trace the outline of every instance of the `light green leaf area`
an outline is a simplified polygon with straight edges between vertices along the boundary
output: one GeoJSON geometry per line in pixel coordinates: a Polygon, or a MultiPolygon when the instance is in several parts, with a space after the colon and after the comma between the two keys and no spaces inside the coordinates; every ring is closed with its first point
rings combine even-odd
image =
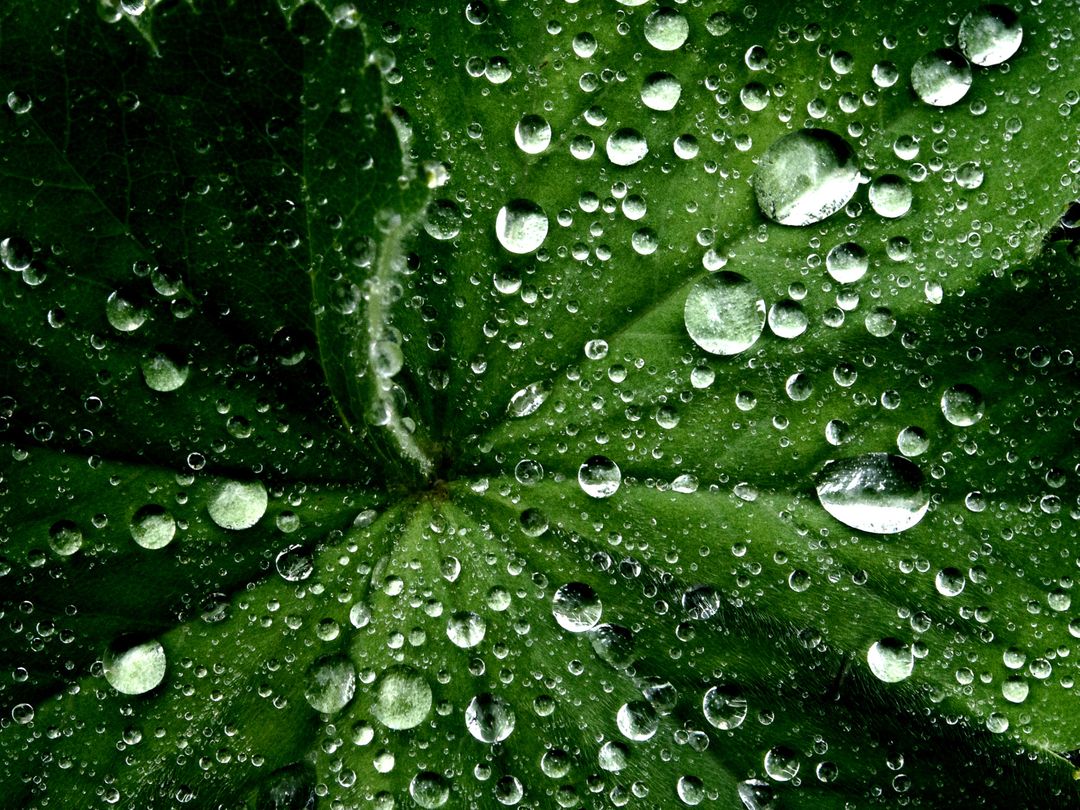
{"type": "Polygon", "coordinates": [[[11,3],[0,9],[0,327],[6,349],[0,362],[0,805],[21,808],[637,808],[1076,807],[1080,738],[1077,595],[1079,266],[1075,230],[1080,164],[1074,0],[1019,6],[1020,46],[1008,11],[952,2],[858,3],[500,2],[347,4],[222,0],[11,3]]]}

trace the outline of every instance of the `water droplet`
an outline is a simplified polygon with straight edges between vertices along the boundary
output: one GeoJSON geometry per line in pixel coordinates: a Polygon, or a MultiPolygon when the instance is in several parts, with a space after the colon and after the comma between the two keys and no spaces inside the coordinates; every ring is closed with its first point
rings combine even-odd
{"type": "Polygon", "coordinates": [[[677,11],[669,7],[660,7],[647,16],[645,21],[644,30],[646,39],[654,48],[664,51],[673,51],[681,47],[687,39],[689,34],[689,24],[686,18],[677,11]]]}
{"type": "Polygon", "coordinates": [[[287,582],[297,582],[305,580],[310,577],[314,570],[314,566],[310,551],[304,546],[300,544],[293,544],[278,553],[275,558],[275,567],[278,573],[287,582]]]}
{"type": "Polygon", "coordinates": [[[428,810],[443,807],[449,799],[450,791],[450,784],[446,778],[438,773],[430,771],[423,771],[416,774],[409,783],[409,795],[419,807],[428,810]]]}
{"type": "Polygon", "coordinates": [[[622,480],[621,470],[616,463],[604,456],[598,455],[589,458],[579,467],[578,476],[578,482],[582,490],[589,496],[593,498],[606,498],[612,496],[620,488],[622,480]]]}
{"type": "Polygon", "coordinates": [[[1017,13],[1002,5],[991,4],[981,6],[965,16],[960,25],[958,39],[961,50],[973,63],[982,66],[993,66],[1004,62],[1016,53],[1022,43],[1023,31],[1017,13]]]}
{"type": "Polygon", "coordinates": [[[884,453],[870,453],[854,457],[831,461],[825,465],[817,479],[816,489],[819,500],[827,512],[842,523],[855,529],[872,533],[887,534],[902,532],[916,525],[924,517],[929,505],[929,497],[923,488],[924,477],[919,468],[905,458],[884,453]]]}
{"type": "Polygon", "coordinates": [[[939,571],[935,577],[935,587],[939,594],[946,597],[954,597],[958,595],[963,591],[966,581],[964,573],[956,567],[946,567],[939,571]]]}
{"type": "Polygon", "coordinates": [[[375,700],[371,710],[374,717],[386,727],[395,730],[411,729],[421,724],[430,712],[433,700],[430,686],[422,674],[411,667],[397,666],[389,669],[382,675],[376,688],[375,700]]]}
{"type": "Polygon", "coordinates": [[[515,128],[515,142],[522,151],[528,154],[539,154],[546,150],[550,144],[552,133],[550,125],[542,116],[534,114],[525,114],[519,121],[515,128]]]}
{"type": "Polygon", "coordinates": [[[606,143],[607,156],[612,163],[619,166],[631,166],[642,160],[649,153],[648,145],[643,135],[635,129],[625,127],[617,130],[610,135],[606,143]]]}
{"type": "Polygon", "coordinates": [[[629,761],[630,753],[629,748],[623,743],[619,741],[608,740],[601,747],[598,753],[598,764],[603,770],[616,773],[625,769],[629,761]]]}
{"type": "Polygon", "coordinates": [[[756,285],[740,274],[728,271],[719,271],[696,282],[688,293],[684,307],[684,321],[687,332],[696,344],[709,353],[720,355],[734,355],[746,350],[756,343],[763,330],[766,319],[765,303],[756,285]]]}
{"type": "Polygon", "coordinates": [[[266,512],[268,501],[268,495],[265,486],[259,481],[244,482],[234,481],[226,481],[218,484],[207,503],[207,510],[214,523],[223,528],[231,530],[242,530],[254,526],[266,512]]]}
{"type": "Polygon", "coordinates": [[[557,589],[553,597],[552,612],[555,619],[562,628],[575,633],[590,630],[599,623],[602,613],[602,602],[590,586],[577,582],[570,582],[557,589]]]}
{"type": "Polygon", "coordinates": [[[482,693],[471,700],[465,712],[465,720],[466,728],[475,739],[485,743],[498,743],[509,737],[515,727],[516,717],[512,707],[504,700],[489,693],[482,693]]]}
{"type": "Polygon", "coordinates": [[[917,426],[909,426],[900,431],[897,438],[897,445],[899,450],[904,456],[911,457],[915,457],[925,453],[929,446],[929,438],[924,430],[917,426]]]}
{"type": "Polygon", "coordinates": [[[105,678],[116,691],[129,695],[139,695],[151,691],[163,681],[166,669],[166,655],[163,647],[156,639],[133,644],[127,639],[119,639],[107,650],[102,659],[105,678]]]}
{"type": "Polygon", "coordinates": [[[146,322],[148,315],[146,309],[119,291],[114,291],[106,299],[106,317],[111,326],[120,332],[133,332],[137,330],[146,322]]]}
{"type": "Polygon", "coordinates": [[[674,108],[681,96],[682,88],[678,78],[668,72],[654,72],[646,78],[640,92],[640,97],[643,104],[650,109],[658,111],[668,111],[674,108]]]}
{"type": "Polygon", "coordinates": [[[703,710],[706,720],[715,727],[722,730],[732,730],[738,728],[744,721],[748,712],[747,702],[741,688],[734,684],[721,684],[707,689],[703,699],[703,710]]]}
{"type": "Polygon", "coordinates": [[[899,70],[894,62],[888,61],[881,61],[874,65],[871,72],[872,79],[877,86],[881,88],[885,88],[893,86],[899,80],[899,70]]]}
{"type": "Polygon", "coordinates": [[[911,72],[911,80],[914,91],[923,102],[934,106],[945,107],[956,103],[966,95],[972,83],[972,71],[969,63],[962,55],[953,50],[944,48],[927,53],[915,62],[911,72]]]}
{"type": "Polygon", "coordinates": [[[808,326],[808,318],[799,302],[787,298],[777,302],[769,309],[768,318],[769,327],[776,336],[786,339],[793,339],[803,334],[808,326]]]}
{"type": "Polygon", "coordinates": [[[885,683],[894,683],[902,681],[911,675],[914,667],[914,657],[910,645],[895,638],[888,637],[876,642],[868,649],[867,660],[870,669],[874,676],[885,683]]]}
{"type": "Polygon", "coordinates": [[[0,262],[9,270],[13,272],[22,272],[28,269],[31,264],[33,253],[31,245],[25,240],[18,237],[8,237],[0,241],[0,262]]]}
{"type": "Polygon", "coordinates": [[[780,745],[772,747],[764,756],[764,768],[767,775],[774,780],[784,782],[789,781],[796,777],[800,768],[800,763],[797,752],[787,746],[780,745]]]}
{"type": "Polygon", "coordinates": [[[784,136],[771,145],[761,158],[752,178],[758,205],[767,217],[783,225],[802,226],[821,221],[842,208],[850,201],[858,187],[859,173],[854,151],[844,139],[832,132],[821,129],[803,129],[784,136]]]}
{"type": "Polygon", "coordinates": [[[355,692],[356,674],[355,669],[350,660],[342,655],[333,655],[320,657],[308,668],[305,693],[305,697],[310,706],[318,712],[329,714],[339,711],[351,701],[355,692]]]}
{"type": "Polygon", "coordinates": [[[1029,693],[1029,685],[1025,679],[1020,676],[1014,675],[1005,679],[1002,683],[1001,689],[1002,695],[1007,701],[1014,703],[1021,703],[1025,701],[1029,693]]]}
{"type": "Polygon", "coordinates": [[[159,505],[155,504],[147,504],[141,508],[134,514],[130,526],[131,535],[136,543],[146,549],[159,549],[169,544],[174,538],[176,531],[176,521],[168,511],[159,505]]]}
{"type": "Polygon", "coordinates": [[[486,633],[486,622],[482,617],[475,613],[467,611],[457,611],[449,618],[446,630],[447,636],[455,646],[465,649],[474,647],[481,643],[486,633]]]}
{"type": "Polygon", "coordinates": [[[868,269],[869,262],[866,250],[859,244],[852,242],[845,242],[837,245],[831,249],[826,256],[826,269],[830,276],[839,283],[852,283],[862,278],[868,269]]]}
{"type": "Polygon", "coordinates": [[[516,199],[510,201],[499,210],[496,219],[496,235],[500,244],[511,253],[520,254],[530,253],[538,249],[546,239],[549,225],[548,217],[542,208],[531,200],[516,199]]]}
{"type": "Polygon", "coordinates": [[[702,780],[696,776],[684,775],[677,780],[676,787],[676,791],[678,796],[683,803],[689,806],[695,806],[701,803],[706,797],[706,792],[702,780]]]}
{"type": "Polygon", "coordinates": [[[746,810],[775,810],[775,791],[766,783],[757,779],[750,779],[739,783],[737,787],[737,793],[746,810]]]}
{"type": "Polygon", "coordinates": [[[17,723],[21,725],[28,724],[33,721],[35,714],[34,707],[28,703],[21,703],[14,706],[11,711],[12,719],[17,723]]]}
{"type": "Polygon", "coordinates": [[[533,414],[544,402],[550,393],[551,387],[547,382],[535,382],[517,391],[512,397],[508,405],[508,414],[514,418],[520,418],[533,414]]]}
{"type": "Polygon", "coordinates": [[[53,524],[49,531],[49,545],[53,552],[60,556],[70,556],[81,549],[83,542],[83,535],[81,530],[72,520],[60,520],[53,524]]]}
{"type": "Polygon", "coordinates": [[[911,209],[913,198],[913,194],[910,186],[907,181],[895,174],[885,174],[877,178],[871,183],[868,193],[869,201],[873,210],[880,216],[892,219],[905,216],[911,209]]]}
{"type": "Polygon", "coordinates": [[[601,660],[616,669],[625,669],[633,662],[635,643],[634,635],[630,630],[619,625],[609,624],[601,624],[590,632],[590,640],[594,651],[601,660]]]}
{"type": "Polygon", "coordinates": [[[984,180],[984,172],[980,164],[973,161],[963,163],[957,170],[956,175],[956,184],[965,189],[971,190],[979,188],[982,184],[984,180]]]}
{"type": "Polygon", "coordinates": [[[186,362],[179,361],[173,358],[170,352],[159,350],[143,359],[141,368],[145,382],[150,389],[159,392],[171,392],[180,388],[188,379],[190,368],[186,362]]]}
{"type": "MultiPolygon", "coordinates": [[[[427,210],[423,225],[424,229],[432,238],[442,241],[451,240],[460,234],[462,220],[462,216],[456,203],[446,199],[438,199],[432,201],[427,210]]],[[[350,309],[355,312],[355,306],[350,309]]],[[[345,314],[349,314],[347,308],[345,314]]]]}
{"type": "Polygon", "coordinates": [[[943,415],[950,424],[963,427],[973,425],[979,422],[984,414],[984,402],[982,394],[973,386],[961,383],[951,386],[942,395],[940,404],[943,415]]]}
{"type": "Polygon", "coordinates": [[[659,726],[659,716],[651,704],[643,701],[631,701],[622,705],[616,714],[616,723],[620,731],[624,736],[633,741],[643,741],[653,738],[659,726]]]}

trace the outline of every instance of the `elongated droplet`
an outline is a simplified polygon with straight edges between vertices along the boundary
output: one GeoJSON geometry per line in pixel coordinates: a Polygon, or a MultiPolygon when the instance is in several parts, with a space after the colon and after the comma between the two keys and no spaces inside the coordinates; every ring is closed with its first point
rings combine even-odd
{"type": "Polygon", "coordinates": [[[929,497],[923,488],[924,478],[919,468],[907,459],[885,453],[870,453],[859,456],[831,461],[823,469],[817,478],[816,489],[820,503],[827,512],[842,523],[855,529],[872,533],[887,534],[902,532],[916,525],[924,517],[929,505],[929,497]]]}

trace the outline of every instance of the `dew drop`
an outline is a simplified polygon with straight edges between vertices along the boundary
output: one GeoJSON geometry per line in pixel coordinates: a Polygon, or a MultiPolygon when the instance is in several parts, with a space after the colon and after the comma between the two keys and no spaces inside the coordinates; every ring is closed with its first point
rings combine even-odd
{"type": "Polygon", "coordinates": [[[655,48],[662,51],[673,51],[681,47],[687,39],[689,34],[689,24],[686,18],[677,11],[669,7],[660,7],[647,16],[644,26],[646,40],[655,48]]]}
{"type": "Polygon", "coordinates": [[[411,729],[421,724],[430,712],[433,700],[430,686],[422,674],[411,667],[397,666],[386,670],[380,679],[376,688],[375,700],[371,710],[374,717],[386,727],[395,730],[411,729]]]}
{"type": "Polygon", "coordinates": [[[513,199],[500,209],[496,218],[496,235],[500,244],[511,253],[520,254],[530,253],[538,249],[546,239],[549,225],[548,217],[542,208],[532,201],[523,199],[513,199]]]}
{"type": "Polygon", "coordinates": [[[738,728],[744,721],[748,712],[747,702],[741,688],[733,684],[720,684],[707,689],[703,699],[703,710],[706,720],[715,727],[722,730],[732,730],[738,728]]]}
{"type": "Polygon", "coordinates": [[[621,733],[627,738],[633,741],[643,741],[653,738],[659,726],[659,716],[651,704],[645,701],[640,701],[631,701],[622,705],[616,715],[616,723],[621,733]]]}
{"type": "Polygon", "coordinates": [[[544,403],[551,391],[550,383],[544,382],[535,382],[517,391],[512,397],[508,405],[508,414],[514,418],[520,418],[531,415],[544,403]]]}
{"type": "Polygon", "coordinates": [[[578,483],[582,490],[589,496],[597,499],[610,497],[616,493],[621,486],[622,478],[621,470],[615,462],[604,456],[598,455],[588,458],[578,469],[578,483]]]}
{"type": "Polygon", "coordinates": [[[308,668],[306,682],[305,697],[310,706],[320,713],[331,714],[344,708],[352,699],[355,693],[356,675],[355,669],[350,660],[342,655],[333,655],[320,657],[308,668]]]}
{"type": "Polygon", "coordinates": [[[421,771],[412,778],[409,785],[409,794],[418,807],[430,810],[443,807],[449,799],[450,793],[450,783],[445,777],[438,773],[431,771],[421,771]]]}
{"type": "Polygon", "coordinates": [[[475,613],[467,611],[457,611],[449,618],[446,630],[447,636],[454,645],[463,649],[475,647],[483,641],[486,633],[486,622],[482,617],[475,613]]]}
{"type": "Polygon", "coordinates": [[[515,128],[515,142],[520,149],[527,154],[539,154],[546,150],[551,143],[552,131],[550,125],[542,116],[534,114],[525,114],[519,121],[515,128]]]}
{"type": "Polygon", "coordinates": [[[162,506],[155,504],[147,504],[138,510],[131,519],[130,532],[135,542],[140,546],[147,549],[159,549],[164,547],[172,541],[176,532],[176,522],[172,515],[162,506]]]}
{"type": "Polygon", "coordinates": [[[574,633],[587,631],[596,627],[602,615],[602,602],[590,586],[577,582],[570,582],[557,589],[553,597],[552,612],[556,622],[563,628],[574,633]]]}
{"type": "Polygon", "coordinates": [[[766,319],[765,303],[756,285],[740,274],[729,271],[719,271],[696,282],[688,293],[684,307],[684,321],[688,334],[697,345],[709,353],[720,355],[733,355],[744,351],[754,345],[762,333],[766,319]]]}
{"type": "Polygon", "coordinates": [[[790,781],[796,777],[800,768],[800,763],[797,752],[787,746],[779,745],[770,749],[766,754],[764,760],[764,768],[767,775],[774,780],[783,782],[790,781]]]}
{"type": "Polygon", "coordinates": [[[65,557],[72,555],[79,551],[83,544],[83,533],[76,523],[66,519],[55,522],[49,529],[49,546],[55,554],[65,557]]]}
{"type": "Polygon", "coordinates": [[[888,637],[876,642],[869,648],[867,655],[867,661],[872,674],[883,682],[894,683],[902,681],[911,675],[914,667],[914,656],[910,645],[892,637],[888,637]]]}
{"type": "Polygon", "coordinates": [[[666,72],[656,72],[649,75],[645,80],[640,92],[640,97],[643,104],[650,109],[657,111],[668,111],[674,108],[681,96],[682,89],[681,84],[675,76],[666,72]]]}
{"type": "Polygon", "coordinates": [[[927,53],[914,63],[911,73],[911,83],[916,94],[923,102],[934,106],[945,107],[956,103],[966,95],[972,83],[972,71],[969,63],[962,55],[953,50],[944,48],[927,53]]]}
{"type": "Polygon", "coordinates": [[[981,6],[965,16],[960,25],[958,39],[960,48],[970,61],[981,66],[991,66],[1001,64],[1013,56],[1021,45],[1023,34],[1022,26],[1016,13],[1011,9],[1001,5],[992,4],[981,6]]]}
{"type": "Polygon", "coordinates": [[[485,743],[498,743],[509,737],[515,727],[516,717],[512,707],[504,700],[489,693],[483,693],[472,698],[465,712],[465,722],[467,730],[475,739],[485,743]]]}
{"type": "Polygon", "coordinates": [[[893,219],[902,217],[910,211],[913,199],[913,194],[910,186],[907,181],[895,174],[885,174],[875,179],[869,187],[868,196],[871,207],[878,215],[886,218],[893,219]]]}
{"type": "Polygon", "coordinates": [[[606,144],[606,152],[609,160],[614,164],[620,166],[631,166],[642,160],[649,153],[648,145],[643,135],[633,128],[625,127],[617,130],[608,137],[606,144]]]}
{"type": "Polygon", "coordinates": [[[803,334],[808,326],[808,318],[799,302],[787,298],[777,302],[769,309],[768,318],[768,323],[771,330],[776,336],[786,339],[793,339],[803,334]]]}
{"type": "Polygon", "coordinates": [[[757,201],[765,216],[783,225],[802,226],[821,221],[846,206],[858,189],[859,173],[855,153],[845,140],[831,131],[820,129],[803,129],[784,136],[772,144],[761,158],[752,178],[757,201]]]}
{"type": "Polygon", "coordinates": [[[963,591],[966,581],[965,575],[960,569],[953,567],[946,567],[939,571],[935,577],[935,587],[938,593],[946,597],[954,597],[958,595],[963,591]]]}
{"type": "Polygon", "coordinates": [[[973,386],[961,383],[951,386],[943,392],[940,403],[941,411],[948,422],[953,425],[962,427],[971,426],[979,422],[984,414],[984,402],[982,394],[973,386]]]}
{"type": "Polygon", "coordinates": [[[173,358],[170,352],[159,350],[145,357],[141,364],[142,373],[147,386],[152,390],[165,393],[174,391],[182,387],[188,378],[190,369],[187,363],[181,362],[173,358]]]}
{"type": "Polygon", "coordinates": [[[905,531],[916,525],[924,517],[929,505],[929,497],[923,488],[924,478],[919,468],[905,458],[884,453],[870,453],[862,455],[828,462],[817,477],[816,490],[820,503],[829,514],[851,528],[872,533],[889,534],[905,531]]]}
{"type": "Polygon", "coordinates": [[[218,484],[207,503],[207,510],[214,523],[223,528],[231,530],[242,530],[254,526],[265,514],[268,503],[268,495],[265,486],[259,481],[244,482],[234,481],[226,481],[218,484]]]}
{"type": "Polygon", "coordinates": [[[129,695],[139,695],[151,691],[163,681],[166,669],[166,656],[163,646],[155,640],[132,644],[121,638],[107,650],[102,659],[105,678],[116,691],[129,695]]]}
{"type": "Polygon", "coordinates": [[[831,249],[826,256],[826,270],[833,279],[840,283],[852,283],[862,278],[868,270],[869,262],[866,250],[859,244],[852,242],[845,242],[837,245],[831,249]]]}
{"type": "Polygon", "coordinates": [[[106,316],[108,321],[113,328],[122,332],[133,332],[137,330],[146,322],[148,315],[146,309],[119,291],[114,291],[106,299],[106,316]]]}

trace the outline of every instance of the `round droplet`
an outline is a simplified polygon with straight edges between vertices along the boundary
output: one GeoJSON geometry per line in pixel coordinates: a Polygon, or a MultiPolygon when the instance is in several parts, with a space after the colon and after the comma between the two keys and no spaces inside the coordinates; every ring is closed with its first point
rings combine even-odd
{"type": "Polygon", "coordinates": [[[593,498],[606,498],[612,496],[620,488],[622,480],[621,470],[615,462],[604,456],[598,455],[589,458],[579,467],[578,476],[578,483],[582,490],[589,496],[593,498]]]}
{"type": "Polygon", "coordinates": [[[800,763],[797,752],[787,746],[779,745],[772,748],[764,756],[764,768],[767,775],[774,780],[784,782],[789,781],[796,777],[800,768],[800,763]]]}
{"type": "Polygon", "coordinates": [[[900,431],[897,438],[897,445],[899,450],[904,456],[911,457],[915,457],[925,453],[929,446],[929,438],[924,429],[917,426],[909,426],[900,431]]]}
{"type": "Polygon", "coordinates": [[[641,90],[640,95],[643,104],[650,109],[658,111],[668,111],[674,108],[681,96],[682,89],[681,84],[675,76],[666,72],[656,72],[651,74],[646,78],[641,90]]]}
{"type": "Polygon", "coordinates": [[[310,706],[317,711],[326,714],[337,712],[346,706],[355,695],[356,671],[350,660],[342,655],[333,655],[320,657],[307,669],[305,697],[310,706]]]}
{"type": "Polygon", "coordinates": [[[35,714],[34,707],[28,703],[21,703],[14,706],[11,711],[12,719],[17,723],[21,725],[27,724],[33,721],[35,714]]]}
{"type": "Polygon", "coordinates": [[[129,695],[139,695],[151,691],[163,681],[166,669],[166,656],[163,646],[155,640],[132,644],[122,639],[111,645],[102,658],[103,669],[106,680],[118,692],[129,695]]]}
{"type": "Polygon", "coordinates": [[[515,142],[522,151],[528,154],[539,154],[546,150],[551,143],[552,131],[550,125],[542,116],[534,114],[525,114],[519,121],[515,128],[515,142]]]}
{"type": "Polygon", "coordinates": [[[475,613],[467,611],[457,611],[449,618],[446,631],[448,637],[455,646],[465,649],[474,647],[481,643],[486,633],[486,622],[482,617],[475,613]]]}
{"type": "Polygon", "coordinates": [[[945,390],[941,398],[940,405],[943,415],[950,424],[964,427],[974,425],[982,419],[984,412],[984,402],[982,394],[974,387],[968,384],[956,384],[945,390]]]}
{"type": "Polygon", "coordinates": [[[616,715],[616,722],[620,732],[631,741],[643,741],[653,738],[659,726],[659,717],[653,706],[642,699],[641,701],[631,701],[621,706],[616,715]]]}
{"type": "Polygon", "coordinates": [[[983,183],[985,175],[984,171],[979,163],[972,161],[963,163],[957,170],[955,176],[957,185],[964,189],[971,190],[979,188],[983,183]]]}
{"type": "Polygon", "coordinates": [[[137,330],[146,322],[148,315],[146,309],[137,303],[131,298],[119,291],[113,291],[106,300],[106,316],[108,321],[113,328],[122,332],[133,332],[137,330]]]}
{"type": "Polygon", "coordinates": [[[855,153],[844,139],[832,132],[822,129],[803,129],[784,136],[771,145],[761,158],[752,179],[757,201],[765,216],[783,225],[802,226],[821,221],[847,205],[858,188],[859,174],[855,153]]]}
{"type": "Polygon", "coordinates": [[[510,201],[499,210],[496,219],[496,235],[499,242],[504,248],[512,253],[521,254],[531,253],[539,248],[545,240],[548,232],[549,223],[547,215],[541,207],[532,201],[523,199],[516,199],[510,201]]]}
{"type": "Polygon", "coordinates": [[[55,554],[66,557],[74,554],[81,549],[83,542],[83,535],[81,529],[72,520],[59,520],[51,526],[49,532],[49,546],[55,554]]]}
{"type": "Polygon", "coordinates": [[[162,506],[155,504],[149,504],[139,509],[133,516],[130,526],[131,535],[136,543],[146,549],[159,549],[169,544],[174,538],[176,531],[176,522],[172,515],[162,506]]]}
{"type": "Polygon", "coordinates": [[[13,272],[23,272],[30,267],[33,255],[33,250],[29,242],[19,237],[6,237],[0,243],[0,262],[9,270],[13,272]]]}
{"type": "Polygon", "coordinates": [[[409,785],[409,793],[414,802],[421,808],[432,810],[443,807],[448,801],[450,793],[450,783],[445,777],[438,773],[431,771],[423,771],[416,774],[412,779],[409,785]]]}
{"type": "Polygon", "coordinates": [[[305,580],[310,577],[314,570],[314,565],[310,551],[303,544],[293,544],[284,549],[275,556],[275,567],[278,573],[286,582],[297,582],[305,580]]]}
{"type": "Polygon", "coordinates": [[[960,25],[958,39],[961,50],[973,63],[982,66],[992,66],[1004,62],[1014,55],[1021,45],[1023,34],[1022,26],[1016,13],[1003,5],[990,4],[981,6],[965,16],[960,25]]]}
{"type": "Polygon", "coordinates": [[[946,597],[954,597],[960,594],[964,589],[966,581],[965,575],[960,569],[953,567],[946,567],[938,572],[935,577],[935,587],[938,593],[946,597]]]}
{"type": "Polygon", "coordinates": [[[480,742],[493,743],[501,742],[511,735],[515,725],[516,717],[511,705],[504,700],[489,693],[482,693],[471,700],[465,711],[465,724],[471,735],[480,742]]]}
{"type": "Polygon", "coordinates": [[[555,619],[561,627],[572,632],[585,632],[597,626],[602,614],[602,602],[593,589],[588,585],[577,582],[570,582],[557,589],[553,597],[552,612],[555,619]]]}
{"type": "Polygon", "coordinates": [[[684,775],[677,780],[676,787],[676,791],[678,796],[683,803],[689,806],[696,806],[705,800],[707,794],[702,780],[698,777],[690,775],[684,775]]]}
{"type": "Polygon", "coordinates": [[[808,318],[799,302],[789,299],[784,299],[777,302],[769,309],[768,318],[768,323],[771,330],[776,336],[786,339],[793,339],[803,334],[808,326],[808,318]]]}
{"type": "Polygon", "coordinates": [[[427,210],[423,225],[425,230],[432,238],[442,241],[452,240],[461,232],[462,216],[457,204],[450,200],[444,199],[438,199],[431,202],[427,210]]]}
{"type": "Polygon", "coordinates": [[[606,143],[606,152],[609,159],[613,164],[620,166],[631,166],[642,160],[649,153],[648,145],[643,135],[635,129],[625,127],[617,130],[610,135],[606,143]]]}
{"type": "Polygon", "coordinates": [[[684,307],[684,321],[687,332],[697,345],[711,354],[732,355],[742,352],[754,345],[762,333],[766,319],[765,303],[756,285],[744,276],[730,271],[719,271],[696,282],[688,293],[684,307]]]}
{"type": "Polygon", "coordinates": [[[912,68],[911,75],[912,86],[916,94],[924,103],[940,107],[950,106],[963,98],[970,88],[972,81],[972,71],[969,63],[962,55],[953,50],[942,48],[926,54],[916,61],[912,68]]]}
{"type": "Polygon", "coordinates": [[[868,193],[869,201],[873,210],[880,216],[891,219],[903,217],[910,211],[913,199],[913,194],[910,186],[906,180],[895,174],[886,174],[877,178],[871,183],[868,193]]]}
{"type": "Polygon", "coordinates": [[[870,669],[874,676],[885,683],[894,683],[902,681],[911,675],[914,667],[914,657],[911,646],[895,638],[888,637],[876,642],[868,649],[867,660],[870,669]]]}
{"type": "Polygon", "coordinates": [[[671,51],[676,50],[682,46],[688,38],[689,30],[689,24],[686,18],[677,11],[669,7],[662,7],[649,14],[645,21],[644,29],[646,39],[654,48],[664,51],[671,51]]]}
{"type": "Polygon", "coordinates": [[[830,250],[825,256],[825,268],[834,279],[842,284],[851,284],[866,275],[866,271],[870,264],[870,260],[866,254],[866,249],[854,242],[843,242],[830,250]]]}
{"type": "Polygon", "coordinates": [[[722,730],[730,730],[738,728],[746,718],[748,708],[746,699],[741,688],[733,684],[721,684],[710,688],[706,692],[703,699],[703,710],[706,720],[715,727],[722,730]]]}
{"type": "Polygon", "coordinates": [[[398,730],[410,729],[420,725],[428,715],[431,709],[433,700],[430,685],[421,673],[409,667],[401,666],[388,669],[381,677],[376,688],[375,700],[371,709],[373,716],[387,728],[398,730]]]}
{"type": "Polygon", "coordinates": [[[924,478],[919,468],[905,458],[884,453],[870,453],[862,455],[828,462],[817,477],[816,490],[820,503],[829,514],[851,528],[872,533],[887,534],[902,532],[916,525],[924,517],[929,505],[929,497],[923,488],[924,478]]]}
{"type": "Polygon", "coordinates": [[[1018,704],[1025,701],[1029,693],[1029,685],[1027,681],[1020,676],[1013,675],[1005,679],[1002,683],[1001,689],[1002,695],[1007,701],[1018,704]]]}
{"type": "Polygon", "coordinates": [[[150,389],[159,392],[171,392],[181,388],[188,378],[191,367],[185,362],[179,361],[165,351],[157,351],[143,359],[141,368],[145,382],[150,389]]]}
{"type": "Polygon", "coordinates": [[[226,481],[218,484],[207,503],[208,512],[214,523],[223,528],[231,530],[242,530],[254,526],[266,512],[268,501],[268,495],[265,486],[259,481],[244,482],[234,481],[226,481]]]}

